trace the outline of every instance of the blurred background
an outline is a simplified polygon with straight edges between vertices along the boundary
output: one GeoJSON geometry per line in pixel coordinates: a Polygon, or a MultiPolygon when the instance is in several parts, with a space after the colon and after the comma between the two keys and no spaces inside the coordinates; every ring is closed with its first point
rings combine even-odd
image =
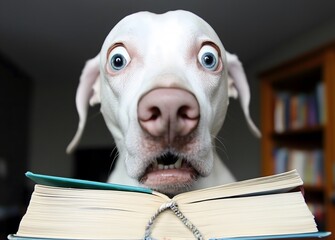
{"type": "MultiPolygon", "coordinates": [[[[227,50],[238,55],[246,71],[251,90],[250,113],[257,126],[261,126],[260,119],[261,109],[259,73],[294,57],[335,40],[335,0],[296,0],[292,1],[284,0],[214,0],[210,1],[190,0],[172,0],[166,1],[144,0],[125,0],[121,1],[103,0],[0,0],[0,158],[0,231],[2,236],[16,231],[17,220],[30,197],[32,185],[24,176],[25,171],[69,177],[79,177],[105,181],[114,157],[113,140],[104,123],[98,107],[90,109],[87,125],[81,142],[77,151],[71,155],[66,155],[65,150],[74,135],[77,128],[78,120],[74,99],[80,74],[86,60],[95,56],[99,51],[104,39],[114,25],[126,15],[143,10],[161,13],[171,10],[182,9],[191,11],[203,18],[215,29],[227,50]]],[[[261,141],[253,136],[247,126],[238,101],[232,99],[224,125],[219,135],[218,151],[224,161],[239,180],[261,176],[261,141]]]]}

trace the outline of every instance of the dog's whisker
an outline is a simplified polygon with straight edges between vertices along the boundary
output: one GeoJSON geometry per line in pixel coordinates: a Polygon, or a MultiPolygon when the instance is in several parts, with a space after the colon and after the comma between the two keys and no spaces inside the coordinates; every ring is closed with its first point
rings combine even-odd
{"type": "MultiPolygon", "coordinates": [[[[111,169],[119,156],[119,153],[118,153],[116,154],[115,154],[112,160],[111,165],[111,169]]],[[[112,154],[111,153],[111,155],[112,155],[112,154]]]]}
{"type": "MultiPolygon", "coordinates": [[[[214,138],[220,145],[221,146],[222,146],[224,150],[227,150],[226,146],[224,144],[223,140],[218,136],[214,136],[214,138]]],[[[217,147],[217,143],[215,146],[217,147]]]]}
{"type": "Polygon", "coordinates": [[[114,165],[116,161],[119,156],[119,151],[118,153],[117,149],[115,145],[112,151],[111,150],[110,157],[112,157],[114,155],[114,156],[111,163],[109,170],[109,175],[112,171],[113,165],[114,165]],[[116,154],[114,154],[112,153],[116,152],[116,154]]]}
{"type": "Polygon", "coordinates": [[[218,143],[219,143],[219,147],[218,144],[214,144],[213,143],[213,148],[214,148],[224,153],[224,154],[227,159],[231,159],[230,158],[228,154],[228,151],[223,141],[219,136],[212,135],[216,141],[218,143]]]}

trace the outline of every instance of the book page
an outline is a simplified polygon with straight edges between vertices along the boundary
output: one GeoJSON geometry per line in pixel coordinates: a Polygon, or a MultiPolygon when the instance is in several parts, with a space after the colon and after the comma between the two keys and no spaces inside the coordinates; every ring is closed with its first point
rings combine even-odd
{"type": "Polygon", "coordinates": [[[63,188],[41,185],[36,185],[27,212],[21,221],[17,235],[21,236],[36,237],[63,238],[69,239],[74,238],[84,239],[83,236],[87,239],[102,239],[108,236],[115,236],[115,239],[122,239],[126,232],[127,239],[138,239],[139,236],[143,236],[147,222],[160,206],[168,200],[167,196],[157,193],[156,195],[152,194],[133,192],[109,190],[75,189],[77,188],[63,188]]]}
{"type": "Polygon", "coordinates": [[[179,203],[185,203],[203,201],[213,199],[230,197],[248,195],[257,195],[270,193],[275,192],[285,192],[289,190],[303,185],[303,182],[300,177],[296,170],[291,171],[279,174],[242,181],[227,184],[204,189],[183,193],[176,196],[173,199],[179,203]]]}
{"type": "Polygon", "coordinates": [[[312,214],[304,203],[303,195],[299,192],[294,192],[290,193],[284,193],[269,195],[252,196],[248,197],[220,199],[209,202],[202,202],[180,205],[181,210],[202,232],[206,239],[209,237],[213,238],[218,237],[256,236],[260,235],[283,234],[288,234],[304,232],[316,232],[317,230],[312,214]],[[206,221],[202,221],[205,217],[206,221]]]}

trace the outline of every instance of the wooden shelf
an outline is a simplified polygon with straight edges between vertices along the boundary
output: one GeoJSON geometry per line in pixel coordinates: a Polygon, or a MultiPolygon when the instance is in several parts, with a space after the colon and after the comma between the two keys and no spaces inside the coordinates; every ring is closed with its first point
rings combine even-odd
{"type": "MultiPolygon", "coordinates": [[[[314,184],[308,182],[304,185],[306,201],[312,205],[322,209],[322,214],[318,214],[318,221],[323,229],[335,233],[335,205],[331,198],[334,196],[335,184],[334,180],[335,162],[335,56],[335,42],[327,45],[291,60],[276,67],[268,70],[261,74],[261,120],[262,142],[262,169],[263,175],[273,174],[284,167],[295,166],[292,162],[288,164],[286,161],[293,161],[294,154],[299,155],[299,166],[311,161],[309,154],[321,153],[322,158],[318,158],[319,164],[315,166],[317,173],[318,182],[314,184]],[[319,123],[310,125],[299,125],[304,127],[292,129],[289,126],[294,126],[292,116],[296,117],[296,112],[292,110],[294,106],[300,111],[296,106],[292,104],[293,98],[309,96],[315,94],[315,99],[319,101],[323,98],[324,102],[318,106],[318,112],[322,108],[324,115],[323,121],[318,119],[319,123]],[[278,168],[280,163],[276,154],[280,151],[285,160],[283,165],[278,168]],[[317,87],[322,85],[324,92],[322,95],[318,94],[317,87]],[[280,122],[276,122],[281,114],[285,114],[280,122]],[[275,131],[275,125],[277,129],[284,131],[275,131]],[[305,152],[307,157],[301,157],[305,152]]],[[[307,111],[313,112],[308,104],[307,111]]],[[[315,116],[320,119],[320,111],[315,116]]],[[[304,165],[300,171],[306,168],[304,165]]]]}
{"type": "Polygon", "coordinates": [[[322,135],[323,131],[324,131],[324,127],[320,125],[311,127],[306,127],[295,129],[289,129],[283,132],[278,133],[276,132],[273,133],[273,136],[281,137],[281,136],[285,137],[304,136],[315,136],[322,135]]]}
{"type": "Polygon", "coordinates": [[[324,132],[324,128],[320,126],[315,126],[317,127],[310,127],[293,130],[289,130],[281,133],[277,133],[275,132],[271,134],[272,141],[276,143],[277,145],[291,147],[299,149],[305,149],[322,148],[323,146],[324,132]]]}

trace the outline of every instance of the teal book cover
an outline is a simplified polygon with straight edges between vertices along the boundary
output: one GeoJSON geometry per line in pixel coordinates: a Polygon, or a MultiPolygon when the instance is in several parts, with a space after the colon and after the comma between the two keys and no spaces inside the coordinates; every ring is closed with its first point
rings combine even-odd
{"type": "Polygon", "coordinates": [[[70,178],[54,176],[47,175],[37,174],[31,172],[27,172],[26,175],[29,179],[33,180],[36,184],[59,187],[70,188],[93,189],[106,190],[110,190],[129,191],[133,192],[152,193],[152,190],[148,188],[133,186],[124,185],[111,183],[98,182],[94,181],[85,180],[70,178]]]}

